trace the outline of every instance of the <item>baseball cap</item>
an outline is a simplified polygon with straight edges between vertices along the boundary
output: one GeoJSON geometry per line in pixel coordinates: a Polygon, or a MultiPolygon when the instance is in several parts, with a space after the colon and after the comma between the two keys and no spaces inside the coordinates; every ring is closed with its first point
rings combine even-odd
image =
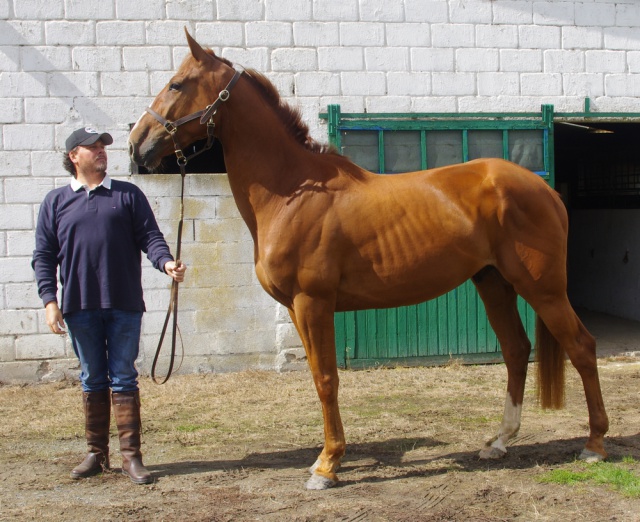
{"type": "Polygon", "coordinates": [[[101,133],[90,127],[86,127],[75,130],[68,138],[65,143],[66,147],[66,152],[68,153],[76,147],[82,145],[91,145],[100,139],[105,145],[109,145],[113,143],[113,139],[111,135],[107,133],[101,133]]]}

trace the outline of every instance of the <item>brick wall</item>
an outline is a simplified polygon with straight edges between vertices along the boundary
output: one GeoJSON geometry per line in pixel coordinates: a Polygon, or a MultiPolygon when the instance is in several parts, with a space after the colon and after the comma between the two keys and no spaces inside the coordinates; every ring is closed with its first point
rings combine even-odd
{"type": "MultiPolygon", "coordinates": [[[[315,138],[326,142],[326,128],[317,116],[330,103],[340,103],[344,112],[517,111],[538,110],[541,103],[553,103],[558,111],[582,111],[585,96],[591,98],[592,111],[640,111],[640,2],[632,1],[423,0],[0,0],[0,184],[0,381],[28,381],[74,375],[78,369],[68,340],[48,333],[30,264],[38,206],[47,191],[69,181],[59,162],[65,138],[75,128],[87,124],[112,132],[116,142],[109,148],[110,175],[139,184],[147,194],[170,244],[174,244],[179,179],[169,176],[131,176],[125,147],[128,129],[175,70],[187,51],[182,27],[186,27],[203,44],[236,63],[266,73],[287,100],[299,106],[315,138]]],[[[182,371],[227,371],[242,368],[293,368],[303,366],[303,351],[285,312],[259,288],[252,266],[252,243],[236,210],[224,175],[192,175],[187,178],[184,259],[191,267],[182,290],[180,323],[186,351],[182,371]]],[[[167,277],[153,270],[145,259],[143,275],[148,312],[145,316],[140,368],[148,372],[169,295],[167,277]]]]}

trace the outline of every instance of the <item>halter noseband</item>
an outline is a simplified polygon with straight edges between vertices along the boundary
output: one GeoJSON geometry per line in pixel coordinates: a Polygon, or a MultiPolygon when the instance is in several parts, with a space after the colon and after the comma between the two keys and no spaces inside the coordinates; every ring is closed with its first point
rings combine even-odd
{"type": "Polygon", "coordinates": [[[225,102],[229,99],[231,90],[243,72],[236,70],[234,76],[224,89],[219,94],[217,99],[210,105],[204,109],[178,119],[172,122],[168,120],[149,107],[145,109],[147,113],[151,114],[165,129],[170,135],[173,141],[178,164],[183,170],[190,159],[208,150],[213,146],[215,125],[213,121],[213,117],[221,103],[225,102]],[[207,124],[207,142],[202,149],[185,158],[185,156],[176,139],[178,127],[200,117],[200,124],[207,124]]]}

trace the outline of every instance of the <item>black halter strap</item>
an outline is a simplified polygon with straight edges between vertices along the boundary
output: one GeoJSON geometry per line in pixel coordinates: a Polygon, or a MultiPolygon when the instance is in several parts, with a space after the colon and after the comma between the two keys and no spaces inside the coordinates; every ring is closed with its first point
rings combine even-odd
{"type": "MultiPolygon", "coordinates": [[[[219,94],[217,99],[203,110],[190,114],[172,122],[168,120],[149,107],[145,111],[153,116],[165,129],[170,135],[174,144],[174,149],[181,174],[180,217],[177,230],[176,265],[180,266],[181,243],[184,214],[184,181],[186,173],[186,166],[189,160],[211,148],[215,139],[214,132],[215,126],[213,119],[218,107],[229,99],[231,90],[243,72],[236,70],[233,78],[219,94]],[[186,157],[178,144],[176,136],[179,126],[199,118],[201,124],[207,124],[207,142],[203,148],[186,157]]],[[[179,283],[172,279],[170,303],[168,308],[151,369],[151,376],[154,383],[163,384],[167,382],[172,373],[174,364],[176,343],[176,333],[180,334],[177,322],[178,306],[178,293],[179,283]],[[171,351],[168,372],[161,382],[157,381],[155,371],[170,318],[173,313],[171,351]]],[[[184,356],[184,347],[182,347],[182,359],[184,356]]]]}

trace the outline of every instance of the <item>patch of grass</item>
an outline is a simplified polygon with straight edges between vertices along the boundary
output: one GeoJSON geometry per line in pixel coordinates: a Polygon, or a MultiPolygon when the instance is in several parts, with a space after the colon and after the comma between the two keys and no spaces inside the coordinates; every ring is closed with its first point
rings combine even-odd
{"type": "Polygon", "coordinates": [[[619,462],[601,462],[593,464],[580,463],[580,469],[576,471],[564,469],[553,470],[540,476],[539,481],[543,483],[552,483],[572,486],[581,483],[592,483],[607,486],[630,498],[640,498],[640,475],[631,468],[637,466],[638,462],[631,457],[625,457],[619,462]]]}

